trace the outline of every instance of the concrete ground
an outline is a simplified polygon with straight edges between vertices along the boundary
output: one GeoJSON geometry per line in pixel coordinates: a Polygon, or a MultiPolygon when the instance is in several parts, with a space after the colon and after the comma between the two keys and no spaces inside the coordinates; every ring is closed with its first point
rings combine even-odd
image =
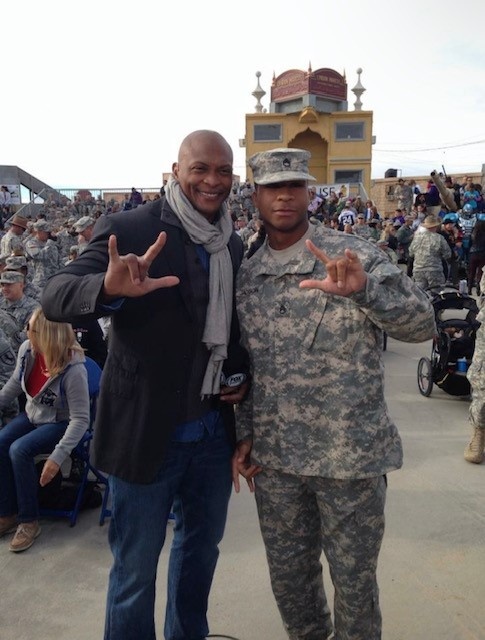
{"type": "MultiPolygon", "coordinates": [[[[435,387],[430,398],[423,398],[417,390],[416,371],[419,358],[430,353],[430,344],[408,345],[390,339],[386,353],[387,396],[391,414],[397,423],[404,441],[405,463],[403,469],[389,475],[386,534],[380,558],[379,577],[383,618],[383,640],[485,640],[485,465],[472,465],[463,460],[463,451],[469,436],[467,421],[468,400],[449,396],[435,387]]],[[[18,555],[8,552],[9,535],[0,541],[0,640],[98,640],[102,638],[106,586],[110,562],[107,538],[109,526],[98,527],[96,511],[82,513],[75,528],[71,529],[65,521],[44,520],[42,534],[30,550],[18,555]]],[[[268,574],[253,498],[245,488],[242,493],[232,497],[227,527],[211,597],[210,616],[211,633],[232,636],[240,640],[286,640],[270,588],[268,574]]],[[[162,639],[165,581],[169,544],[161,555],[159,571],[157,622],[158,637],[162,639]]],[[[326,573],[327,592],[331,600],[331,584],[326,573]]]]}

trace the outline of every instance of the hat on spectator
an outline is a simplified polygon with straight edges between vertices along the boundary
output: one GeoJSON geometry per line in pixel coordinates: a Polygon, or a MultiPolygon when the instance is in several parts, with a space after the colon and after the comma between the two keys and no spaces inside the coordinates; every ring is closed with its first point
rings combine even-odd
{"type": "Polygon", "coordinates": [[[83,231],[89,227],[95,224],[95,220],[89,216],[82,216],[78,221],[73,224],[73,229],[74,227],[75,231],[79,233],[83,231]]]}
{"type": "Polygon", "coordinates": [[[20,282],[25,282],[24,276],[21,272],[13,270],[4,270],[0,276],[0,284],[12,284],[20,282]]]}
{"type": "Polygon", "coordinates": [[[27,267],[27,260],[25,256],[10,256],[6,258],[5,262],[7,269],[11,269],[15,270],[19,269],[23,267],[27,267]]]}
{"type": "Polygon", "coordinates": [[[365,219],[365,216],[362,214],[358,214],[357,217],[357,219],[365,219]]]}
{"type": "Polygon", "coordinates": [[[434,215],[427,215],[422,225],[427,228],[432,228],[437,227],[441,225],[441,220],[434,215]]]}
{"type": "Polygon", "coordinates": [[[28,228],[27,227],[28,219],[23,216],[15,214],[11,220],[9,220],[10,225],[14,225],[23,228],[24,230],[28,228]]]}
{"type": "Polygon", "coordinates": [[[39,220],[33,224],[33,227],[34,231],[42,231],[46,232],[50,231],[50,227],[48,222],[45,220],[39,220]]]}
{"type": "Polygon", "coordinates": [[[253,179],[256,184],[265,185],[295,180],[315,181],[317,179],[308,173],[308,162],[311,156],[310,152],[300,149],[278,148],[276,149],[260,152],[253,155],[249,158],[248,162],[253,172],[253,179]]]}
{"type": "Polygon", "coordinates": [[[394,221],[393,225],[394,227],[398,227],[402,226],[402,224],[399,220],[395,220],[397,221],[394,221]]]}

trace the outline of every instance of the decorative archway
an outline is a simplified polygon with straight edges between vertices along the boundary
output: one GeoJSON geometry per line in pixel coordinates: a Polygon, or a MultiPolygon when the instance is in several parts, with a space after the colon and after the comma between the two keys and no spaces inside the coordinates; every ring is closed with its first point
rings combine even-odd
{"type": "Polygon", "coordinates": [[[328,142],[322,138],[320,134],[308,128],[306,130],[299,133],[291,140],[287,143],[290,148],[296,148],[308,150],[311,154],[309,165],[309,171],[317,180],[317,184],[325,184],[328,182],[327,177],[328,155],[328,142]]]}

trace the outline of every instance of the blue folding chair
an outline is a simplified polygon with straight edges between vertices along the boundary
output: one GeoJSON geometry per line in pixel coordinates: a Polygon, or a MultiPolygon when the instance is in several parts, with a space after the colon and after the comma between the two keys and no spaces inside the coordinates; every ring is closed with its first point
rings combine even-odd
{"type": "Polygon", "coordinates": [[[97,481],[102,484],[105,488],[101,509],[100,525],[104,524],[104,520],[111,512],[106,508],[109,493],[107,477],[92,465],[90,459],[90,446],[93,435],[93,428],[96,412],[96,405],[99,392],[101,375],[102,371],[98,364],[90,358],[86,357],[85,365],[88,375],[88,384],[90,403],[90,416],[88,429],[78,444],[71,453],[72,461],[80,463],[82,470],[79,480],[79,486],[74,506],[70,509],[50,509],[40,508],[40,515],[46,517],[57,517],[68,518],[71,526],[75,526],[82,503],[88,481],[89,473],[93,474],[97,481]]]}

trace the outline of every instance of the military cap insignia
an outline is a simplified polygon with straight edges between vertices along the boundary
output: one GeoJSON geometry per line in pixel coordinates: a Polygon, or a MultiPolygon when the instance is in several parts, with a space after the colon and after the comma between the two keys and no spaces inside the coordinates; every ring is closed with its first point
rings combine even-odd
{"type": "Polygon", "coordinates": [[[291,167],[291,163],[289,159],[287,158],[285,158],[282,163],[282,165],[284,169],[289,169],[291,167]]]}

